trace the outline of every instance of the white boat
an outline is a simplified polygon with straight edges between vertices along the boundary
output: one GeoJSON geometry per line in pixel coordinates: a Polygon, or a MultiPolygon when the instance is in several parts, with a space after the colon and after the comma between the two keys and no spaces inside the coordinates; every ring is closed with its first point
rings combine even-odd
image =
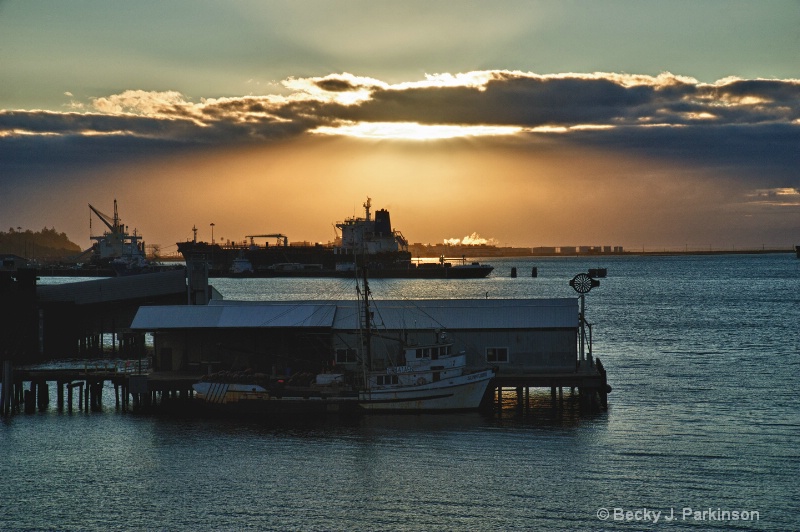
{"type": "Polygon", "coordinates": [[[392,365],[381,371],[371,367],[373,358],[371,353],[372,327],[372,314],[370,310],[368,276],[364,270],[363,287],[362,330],[365,348],[361,358],[365,366],[364,386],[358,393],[359,407],[368,412],[398,412],[413,413],[437,411],[475,410],[479,407],[489,384],[494,376],[494,370],[485,369],[474,372],[467,372],[465,353],[453,354],[452,349],[453,345],[444,331],[436,335],[437,343],[404,347],[403,358],[400,365],[392,365]]]}
{"type": "Polygon", "coordinates": [[[238,256],[240,257],[235,258],[230,269],[230,274],[233,276],[248,276],[253,274],[254,272],[253,266],[249,260],[242,256],[238,256]]]}
{"type": "Polygon", "coordinates": [[[410,347],[405,350],[405,364],[401,366],[391,366],[382,372],[372,371],[368,373],[367,384],[359,393],[359,406],[367,411],[408,412],[471,410],[479,408],[489,382],[494,376],[494,372],[489,369],[471,373],[466,371],[466,353],[452,354],[452,343],[445,343],[422,346],[410,347]]]}
{"type": "Polygon", "coordinates": [[[343,376],[339,375],[322,374],[317,377],[316,382],[294,385],[281,379],[271,379],[266,376],[226,376],[224,374],[193,384],[197,400],[206,406],[226,413],[271,416],[291,414],[313,415],[328,414],[351,414],[357,410],[357,397],[350,387],[343,384],[343,376]]]}
{"type": "Polygon", "coordinates": [[[396,412],[410,413],[457,411],[478,409],[490,382],[494,376],[494,370],[486,368],[471,372],[466,367],[466,353],[453,353],[453,344],[446,332],[438,331],[432,344],[405,346],[397,363],[379,369],[373,367],[372,344],[373,330],[367,274],[364,273],[359,329],[363,339],[361,358],[361,372],[310,374],[302,374],[303,378],[284,379],[246,372],[235,374],[223,372],[192,385],[199,399],[205,405],[238,413],[295,414],[396,412]]]}

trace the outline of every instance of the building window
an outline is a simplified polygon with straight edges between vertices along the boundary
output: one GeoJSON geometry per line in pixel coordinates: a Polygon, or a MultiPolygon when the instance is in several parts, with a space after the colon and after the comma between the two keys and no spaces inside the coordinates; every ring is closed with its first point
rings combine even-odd
{"type": "Polygon", "coordinates": [[[358,361],[357,357],[356,350],[351,348],[344,348],[340,349],[336,349],[335,354],[335,359],[337,364],[357,363],[358,361]]]}
{"type": "Polygon", "coordinates": [[[509,359],[508,358],[508,348],[504,347],[493,347],[489,348],[486,348],[486,358],[487,362],[492,363],[507,363],[509,359]]]}

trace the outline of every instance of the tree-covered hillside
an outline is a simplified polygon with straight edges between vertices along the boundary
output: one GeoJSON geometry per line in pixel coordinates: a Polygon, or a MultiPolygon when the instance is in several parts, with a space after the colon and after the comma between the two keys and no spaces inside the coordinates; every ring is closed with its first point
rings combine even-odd
{"type": "Polygon", "coordinates": [[[53,228],[45,228],[38,232],[27,230],[23,231],[19,228],[9,228],[8,232],[0,232],[0,254],[11,254],[33,260],[34,259],[41,261],[65,259],[78,254],[82,251],[78,245],[70,241],[65,233],[59,233],[53,228]]]}

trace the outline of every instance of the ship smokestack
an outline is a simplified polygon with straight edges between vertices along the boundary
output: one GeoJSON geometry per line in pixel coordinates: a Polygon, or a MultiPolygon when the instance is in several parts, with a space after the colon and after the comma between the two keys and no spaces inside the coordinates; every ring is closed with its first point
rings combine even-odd
{"type": "Polygon", "coordinates": [[[389,210],[382,209],[375,212],[375,233],[379,235],[390,235],[392,231],[389,210]]]}

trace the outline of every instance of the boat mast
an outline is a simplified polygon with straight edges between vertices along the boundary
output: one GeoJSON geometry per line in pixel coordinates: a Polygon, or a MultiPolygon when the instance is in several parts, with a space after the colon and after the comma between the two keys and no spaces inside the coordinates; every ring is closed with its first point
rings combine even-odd
{"type": "Polygon", "coordinates": [[[369,303],[369,299],[370,291],[368,283],[368,273],[366,265],[362,265],[363,283],[363,290],[364,332],[363,339],[366,366],[370,371],[372,367],[371,330],[371,315],[369,303]]]}

